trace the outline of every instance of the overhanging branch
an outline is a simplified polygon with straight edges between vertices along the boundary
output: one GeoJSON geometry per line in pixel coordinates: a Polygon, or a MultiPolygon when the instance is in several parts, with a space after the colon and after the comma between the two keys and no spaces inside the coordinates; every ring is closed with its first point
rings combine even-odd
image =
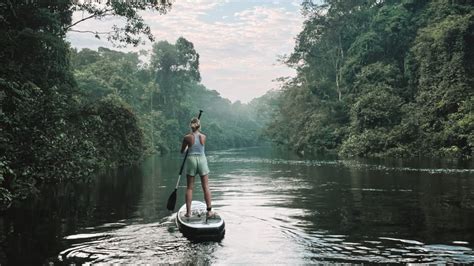
{"type": "Polygon", "coordinates": [[[92,33],[98,35],[109,34],[115,32],[113,31],[100,32],[88,30],[76,30],[72,29],[68,31],[72,32],[85,33],[92,33]]]}
{"type": "Polygon", "coordinates": [[[67,31],[71,29],[71,28],[84,21],[94,18],[99,17],[103,17],[108,16],[113,14],[111,13],[107,13],[113,11],[112,9],[110,9],[106,10],[102,11],[104,12],[96,13],[81,19],[77,21],[66,27],[65,26],[65,31],[67,31]]]}

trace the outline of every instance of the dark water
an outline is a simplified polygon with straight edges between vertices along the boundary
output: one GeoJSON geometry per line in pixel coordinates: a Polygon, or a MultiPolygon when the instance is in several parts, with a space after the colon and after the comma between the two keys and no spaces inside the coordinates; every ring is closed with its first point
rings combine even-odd
{"type": "MultiPolygon", "coordinates": [[[[226,237],[221,242],[193,243],[182,237],[174,223],[174,215],[165,210],[166,201],[173,188],[180,162],[179,155],[150,158],[139,167],[124,169],[104,175],[90,183],[57,185],[44,188],[35,198],[18,205],[4,213],[0,219],[0,263],[14,265],[81,262],[106,263],[184,263],[188,262],[226,264],[303,264],[321,261],[332,262],[366,262],[395,263],[399,262],[474,263],[474,168],[472,163],[405,161],[359,161],[327,159],[301,159],[284,153],[262,148],[254,148],[208,153],[211,172],[210,184],[215,208],[226,220],[226,237]]],[[[178,193],[178,206],[184,202],[184,181],[178,193]]],[[[196,182],[195,199],[203,200],[200,184],[196,182]]]]}

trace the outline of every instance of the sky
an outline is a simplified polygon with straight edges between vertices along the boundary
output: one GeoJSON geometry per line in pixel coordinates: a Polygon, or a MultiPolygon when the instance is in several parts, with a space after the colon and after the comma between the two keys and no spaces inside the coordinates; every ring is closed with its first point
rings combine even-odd
{"type": "MultiPolygon", "coordinates": [[[[300,12],[301,0],[175,0],[171,10],[166,15],[161,15],[157,12],[148,11],[142,13],[144,20],[151,28],[156,41],[165,40],[173,44],[181,36],[192,42],[196,50],[200,55],[200,70],[203,84],[209,89],[218,91],[222,96],[234,102],[239,101],[246,103],[272,89],[278,89],[279,83],[274,80],[280,77],[295,76],[295,71],[279,62],[277,58],[291,53],[294,47],[297,34],[302,30],[303,18],[300,12]]],[[[85,48],[96,49],[101,46],[116,49],[105,40],[98,40],[92,34],[71,32],[67,36],[73,47],[80,49],[85,48]]],[[[74,27],[75,30],[83,30],[106,31],[119,20],[112,18],[108,18],[101,21],[93,20],[87,20],[74,27]]],[[[148,42],[144,45],[119,49],[125,51],[151,50],[152,43],[148,42]]],[[[73,21],[77,21],[88,14],[76,12],[73,17],[73,21]]]]}

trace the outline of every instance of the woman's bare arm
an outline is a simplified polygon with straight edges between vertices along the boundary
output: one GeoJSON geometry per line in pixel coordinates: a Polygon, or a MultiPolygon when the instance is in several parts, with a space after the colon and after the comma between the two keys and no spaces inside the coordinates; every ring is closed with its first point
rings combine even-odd
{"type": "Polygon", "coordinates": [[[187,149],[188,145],[188,142],[186,138],[187,137],[186,135],[183,139],[182,145],[181,148],[181,153],[185,153],[183,152],[187,149]]]}

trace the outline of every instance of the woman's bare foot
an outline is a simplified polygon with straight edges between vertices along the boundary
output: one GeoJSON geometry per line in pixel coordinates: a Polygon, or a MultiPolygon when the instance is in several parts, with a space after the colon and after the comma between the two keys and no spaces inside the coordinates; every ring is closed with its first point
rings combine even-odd
{"type": "Polygon", "coordinates": [[[208,219],[209,218],[214,218],[216,214],[216,213],[212,211],[208,211],[206,215],[208,219]]]}

